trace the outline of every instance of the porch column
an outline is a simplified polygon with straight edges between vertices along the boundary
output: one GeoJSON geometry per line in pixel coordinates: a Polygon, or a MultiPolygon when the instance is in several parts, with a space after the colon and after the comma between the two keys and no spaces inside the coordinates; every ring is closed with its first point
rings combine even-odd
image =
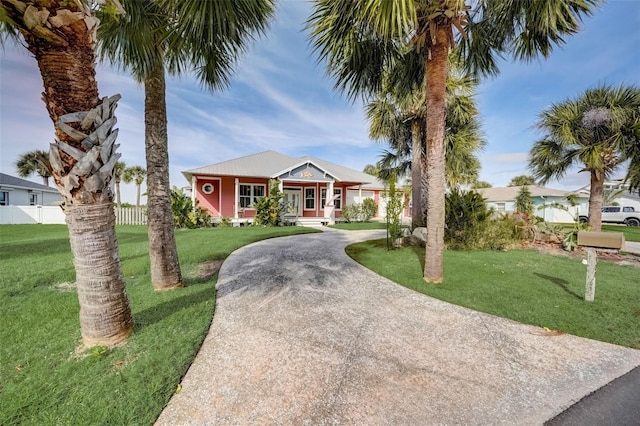
{"type": "Polygon", "coordinates": [[[335,216],[334,193],[334,182],[330,181],[328,184],[325,209],[325,217],[326,215],[326,209],[329,208],[329,224],[335,224],[335,216]]]}
{"type": "Polygon", "coordinates": [[[238,219],[238,215],[239,197],[239,178],[235,178],[235,183],[234,188],[235,186],[234,203],[234,219],[238,219]]]}
{"type": "Polygon", "coordinates": [[[192,206],[196,207],[196,195],[197,183],[196,178],[193,174],[192,176],[191,189],[191,196],[192,206]]]}
{"type": "Polygon", "coordinates": [[[358,193],[359,203],[362,203],[363,199],[362,201],[362,185],[361,183],[358,187],[358,193]]]}
{"type": "Polygon", "coordinates": [[[282,180],[279,180],[279,182],[278,186],[279,190],[281,193],[283,192],[284,184],[282,180]]]}

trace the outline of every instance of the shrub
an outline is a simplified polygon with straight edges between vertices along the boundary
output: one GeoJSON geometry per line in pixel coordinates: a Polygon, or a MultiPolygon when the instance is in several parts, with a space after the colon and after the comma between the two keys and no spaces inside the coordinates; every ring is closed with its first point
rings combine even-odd
{"type": "Polygon", "coordinates": [[[254,219],[254,225],[259,226],[281,226],[283,223],[283,215],[286,209],[286,207],[283,201],[284,196],[279,189],[279,182],[276,180],[270,180],[269,185],[269,196],[259,198],[253,207],[255,208],[256,212],[254,219]]]}
{"type": "Polygon", "coordinates": [[[182,189],[178,189],[174,187],[171,191],[171,206],[174,223],[175,228],[193,228],[208,227],[212,226],[211,221],[211,217],[205,209],[199,206],[194,207],[191,199],[182,189]]]}
{"type": "Polygon", "coordinates": [[[386,217],[387,219],[389,237],[394,241],[401,236],[401,226],[400,219],[404,205],[403,202],[404,194],[400,191],[396,191],[396,180],[395,175],[391,175],[389,181],[389,189],[387,195],[386,217]]]}
{"type": "Polygon", "coordinates": [[[369,222],[372,218],[376,216],[377,211],[378,207],[375,201],[371,198],[365,198],[362,203],[361,208],[361,220],[364,222],[369,222]]]}

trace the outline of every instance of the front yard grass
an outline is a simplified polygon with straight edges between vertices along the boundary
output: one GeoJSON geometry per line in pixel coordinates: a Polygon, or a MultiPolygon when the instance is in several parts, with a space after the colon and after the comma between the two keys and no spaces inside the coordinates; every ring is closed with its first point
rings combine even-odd
{"type": "Polygon", "coordinates": [[[458,305],[528,324],[566,332],[575,335],[640,349],[640,269],[632,266],[624,266],[602,261],[598,261],[597,282],[594,302],[583,301],[587,267],[581,263],[581,259],[542,254],[532,250],[490,251],[445,251],[444,256],[444,284],[428,284],[422,280],[425,248],[407,247],[387,252],[385,240],[376,240],[347,246],[347,253],[359,263],[399,284],[429,296],[458,305]]]}
{"type": "Polygon", "coordinates": [[[330,227],[343,230],[362,230],[385,229],[387,228],[386,222],[343,222],[328,226],[330,227]]]}
{"type": "Polygon", "coordinates": [[[625,241],[640,242],[640,227],[632,227],[624,225],[606,224],[602,224],[602,231],[621,232],[625,235],[625,241]]]}
{"type": "Polygon", "coordinates": [[[135,321],[134,333],[125,345],[109,350],[101,348],[85,351],[78,350],[80,339],[77,296],[73,284],[75,276],[66,225],[1,225],[0,230],[0,306],[3,314],[0,332],[0,424],[40,425],[45,424],[152,424],[168,401],[194,358],[207,332],[213,316],[218,264],[234,250],[249,243],[267,238],[316,231],[302,227],[260,228],[255,227],[176,230],[176,239],[186,288],[154,293],[150,282],[147,229],[143,226],[117,226],[120,256],[135,321]]]}

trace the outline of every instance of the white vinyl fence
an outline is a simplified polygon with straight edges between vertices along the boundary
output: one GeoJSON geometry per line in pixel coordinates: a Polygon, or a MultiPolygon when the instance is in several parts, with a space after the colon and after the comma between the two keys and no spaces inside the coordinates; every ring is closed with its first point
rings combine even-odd
{"type": "MultiPolygon", "coordinates": [[[[60,206],[0,206],[0,224],[65,224],[65,216],[60,206]]],[[[116,224],[137,225],[146,225],[147,221],[147,215],[146,208],[119,208],[115,207],[116,220],[116,224]]]]}

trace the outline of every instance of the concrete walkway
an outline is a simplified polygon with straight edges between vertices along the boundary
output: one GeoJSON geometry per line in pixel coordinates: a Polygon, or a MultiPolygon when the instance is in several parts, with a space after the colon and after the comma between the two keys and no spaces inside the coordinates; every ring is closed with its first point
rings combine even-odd
{"type": "Polygon", "coordinates": [[[344,254],[345,245],[385,235],[379,231],[333,231],[268,240],[239,249],[226,260],[220,272],[216,310],[210,332],[182,383],[182,391],[174,396],[156,423],[160,425],[207,424],[357,424],[368,425],[493,424],[542,424],[577,401],[640,364],[640,351],[567,335],[540,336],[541,329],[445,303],[408,290],[361,267],[344,254]]]}

